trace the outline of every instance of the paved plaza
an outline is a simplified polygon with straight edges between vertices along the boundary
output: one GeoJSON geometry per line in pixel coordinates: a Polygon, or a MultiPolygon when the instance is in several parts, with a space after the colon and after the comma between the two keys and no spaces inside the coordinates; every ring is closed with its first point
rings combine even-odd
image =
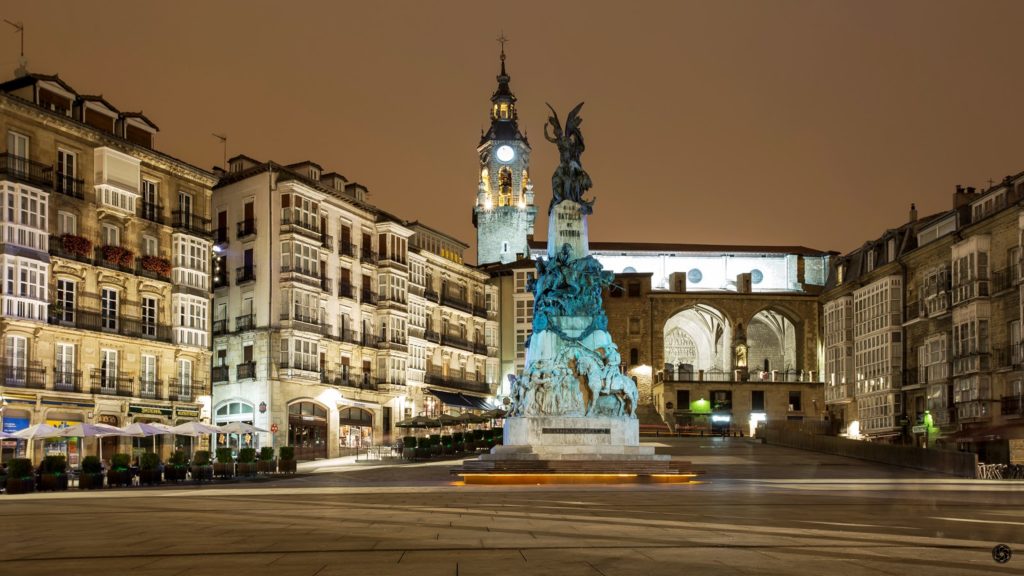
{"type": "Polygon", "coordinates": [[[741,438],[693,438],[656,441],[659,450],[690,461],[703,473],[699,485],[462,487],[447,473],[453,462],[375,466],[329,462],[306,467],[309,472],[293,478],[212,486],[117,490],[0,497],[4,521],[0,558],[0,574],[279,575],[553,575],[906,574],[952,575],[1024,573],[1024,482],[965,480],[760,444],[741,438]],[[993,562],[991,550],[998,543],[1006,543],[1019,554],[1004,565],[993,562]]]}

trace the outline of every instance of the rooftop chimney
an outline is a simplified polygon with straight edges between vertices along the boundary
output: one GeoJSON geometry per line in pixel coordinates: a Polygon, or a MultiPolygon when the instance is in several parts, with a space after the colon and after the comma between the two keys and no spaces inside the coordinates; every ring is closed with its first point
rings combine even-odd
{"type": "Polygon", "coordinates": [[[909,221],[912,222],[916,222],[918,216],[916,206],[916,204],[912,203],[910,208],[909,217],[909,221]]]}

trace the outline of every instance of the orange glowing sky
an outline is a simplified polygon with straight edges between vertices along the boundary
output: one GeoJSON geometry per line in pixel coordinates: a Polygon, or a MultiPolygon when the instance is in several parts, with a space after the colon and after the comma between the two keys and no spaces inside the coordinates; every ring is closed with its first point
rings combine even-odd
{"type": "MultiPolygon", "coordinates": [[[[590,226],[593,240],[727,244],[795,244],[845,252],[905,221],[911,201],[925,214],[947,209],[956,183],[978,186],[1024,169],[1023,50],[1014,26],[1024,20],[1024,3],[919,1],[561,2],[204,2],[177,0],[170,2],[8,2],[0,17],[25,23],[29,70],[57,74],[82,93],[101,93],[121,110],[142,110],[161,127],[157,148],[207,169],[221,162],[222,148],[211,132],[229,134],[229,153],[288,163],[310,158],[370,187],[372,202],[407,219],[418,219],[470,242],[475,236],[470,217],[477,182],[477,145],[498,68],[498,33],[508,35],[508,69],[520,106],[520,120],[534,147],[532,171],[539,208],[538,237],[544,237],[555,149],[542,138],[546,100],[562,113],[584,99],[585,168],[591,173],[598,199],[590,226]]],[[[0,74],[10,77],[18,61],[18,35],[4,23],[0,33],[0,74]]]]}

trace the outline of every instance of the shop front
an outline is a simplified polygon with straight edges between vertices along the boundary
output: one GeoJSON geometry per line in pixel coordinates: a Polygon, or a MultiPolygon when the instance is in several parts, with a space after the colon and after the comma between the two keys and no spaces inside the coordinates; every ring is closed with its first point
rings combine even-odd
{"type": "Polygon", "coordinates": [[[373,413],[369,410],[357,407],[339,408],[339,455],[349,455],[373,445],[373,413]]]}
{"type": "Polygon", "coordinates": [[[328,457],[328,421],[326,408],[313,402],[307,401],[293,402],[288,407],[289,426],[288,431],[288,445],[294,447],[296,460],[310,460],[328,457]]]}
{"type": "MultiPolygon", "coordinates": [[[[3,410],[2,417],[2,429],[4,433],[12,434],[21,430],[27,428],[31,425],[31,411],[24,409],[7,407],[3,410]]],[[[22,458],[27,457],[27,442],[15,439],[6,438],[1,441],[2,451],[0,451],[0,461],[5,463],[14,458],[22,458]]]]}
{"type": "MultiPolygon", "coordinates": [[[[75,468],[79,466],[82,452],[81,438],[67,437],[68,438],[55,437],[43,439],[43,455],[48,456],[55,455],[66,456],[68,467],[75,468]]],[[[47,413],[45,423],[56,429],[63,429],[84,422],[84,415],[72,412],[51,411],[47,413]]]]}
{"type": "MultiPolygon", "coordinates": [[[[132,452],[133,458],[140,457],[142,453],[153,451],[160,455],[161,459],[165,459],[170,456],[172,448],[186,450],[188,445],[188,439],[180,436],[174,436],[173,441],[169,435],[161,434],[151,437],[132,438],[132,452]]],[[[156,423],[173,425],[173,411],[170,407],[146,404],[129,404],[128,417],[131,423],[156,423]]],[[[104,454],[108,454],[104,446],[104,454]]]]}
{"type": "MultiPolygon", "coordinates": [[[[253,404],[243,401],[227,401],[214,410],[214,424],[218,426],[238,422],[254,425],[254,418],[255,410],[253,404]]],[[[216,448],[230,447],[233,454],[237,455],[239,449],[245,447],[253,447],[258,448],[258,435],[249,434],[217,434],[216,441],[216,448]]]]}

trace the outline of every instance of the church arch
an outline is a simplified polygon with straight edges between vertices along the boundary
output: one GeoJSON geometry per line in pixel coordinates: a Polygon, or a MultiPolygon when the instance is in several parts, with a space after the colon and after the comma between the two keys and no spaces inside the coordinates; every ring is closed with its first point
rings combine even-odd
{"type": "Polygon", "coordinates": [[[664,366],[666,375],[670,378],[684,380],[702,370],[706,373],[717,372],[728,373],[732,368],[732,352],[733,326],[727,315],[716,308],[705,304],[695,304],[677,311],[668,318],[663,326],[664,366]]]}
{"type": "Polygon", "coordinates": [[[767,306],[751,316],[747,325],[746,341],[749,361],[749,369],[752,374],[760,374],[766,376],[772,372],[795,373],[798,369],[797,348],[802,336],[798,333],[799,317],[794,321],[790,313],[773,306],[767,306]]]}

